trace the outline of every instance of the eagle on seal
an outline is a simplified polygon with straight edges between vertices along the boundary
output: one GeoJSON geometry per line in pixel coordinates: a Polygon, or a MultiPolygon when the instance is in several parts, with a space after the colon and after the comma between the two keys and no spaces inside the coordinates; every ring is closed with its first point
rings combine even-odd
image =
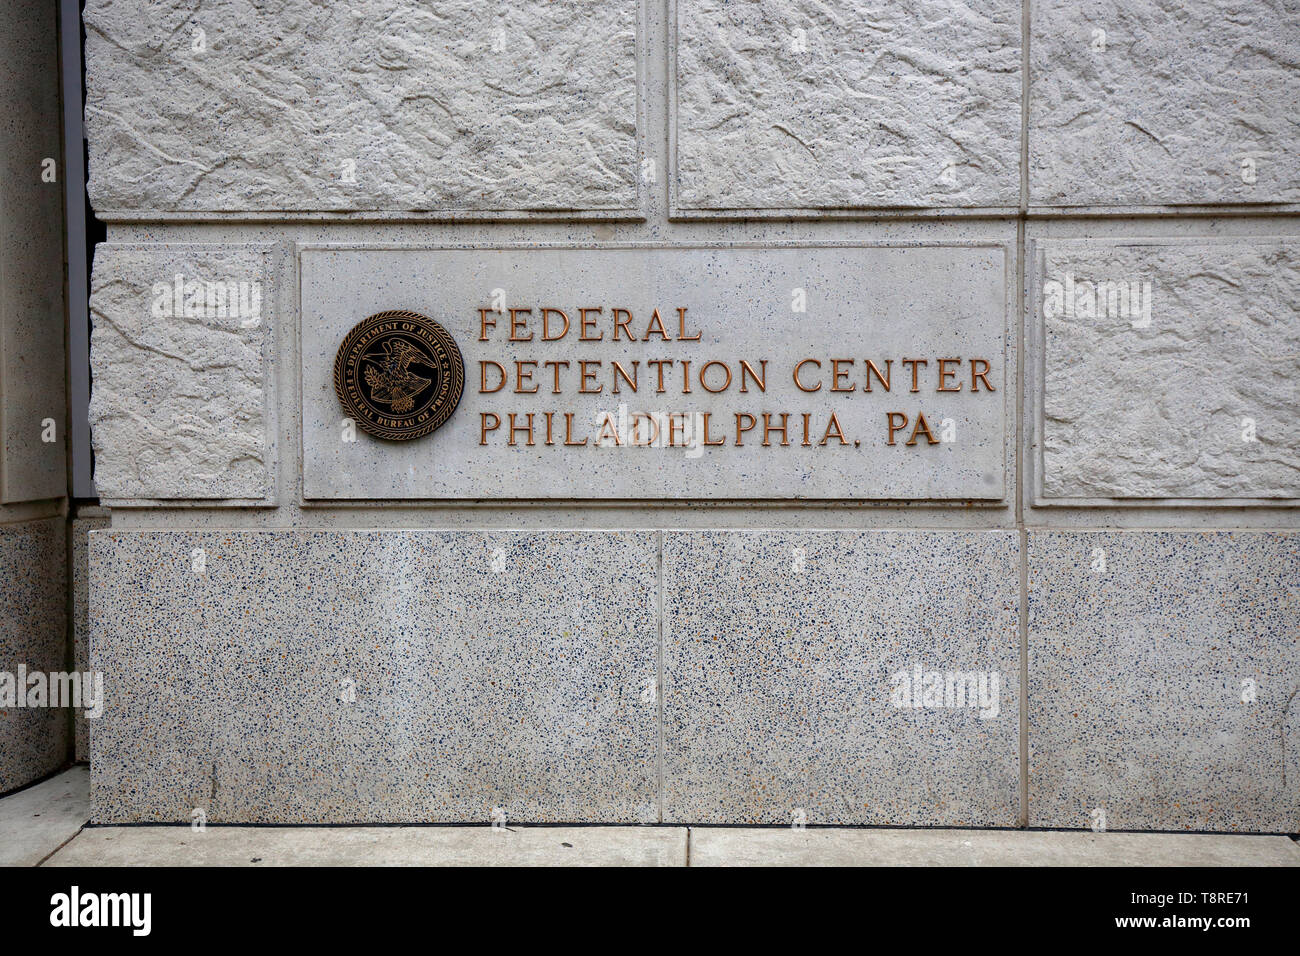
{"type": "Polygon", "coordinates": [[[390,404],[393,414],[400,414],[411,411],[414,406],[414,397],[431,383],[432,379],[419,376],[408,369],[412,363],[433,367],[432,360],[420,349],[412,343],[399,339],[391,339],[383,342],[384,353],[375,353],[364,356],[369,362],[364,371],[365,382],[371,387],[373,400],[390,404]]]}

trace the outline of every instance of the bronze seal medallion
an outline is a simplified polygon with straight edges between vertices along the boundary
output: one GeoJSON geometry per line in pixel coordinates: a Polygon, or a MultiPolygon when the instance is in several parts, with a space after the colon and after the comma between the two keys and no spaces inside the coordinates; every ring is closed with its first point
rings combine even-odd
{"type": "Polygon", "coordinates": [[[440,324],[421,314],[409,311],[385,311],[367,317],[346,335],[337,353],[334,366],[334,389],[344,409],[360,428],[378,438],[397,441],[427,436],[449,419],[459,403],[464,387],[464,363],[455,341],[440,324]]]}

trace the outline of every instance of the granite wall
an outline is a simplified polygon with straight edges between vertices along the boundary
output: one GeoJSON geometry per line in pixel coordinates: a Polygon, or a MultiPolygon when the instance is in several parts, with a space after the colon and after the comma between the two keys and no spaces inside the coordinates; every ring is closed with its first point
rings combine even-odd
{"type": "Polygon", "coordinates": [[[106,713],[90,735],[96,819],[297,822],[490,820],[953,825],[1300,831],[1294,700],[1300,683],[1299,396],[1300,14],[1292,5],[1241,0],[909,0],[884,10],[805,0],[558,0],[489,12],[463,2],[335,4],[89,0],[85,10],[91,199],[110,230],[92,284],[96,475],[112,527],[89,533],[89,658],[107,677],[106,713]],[[415,455],[367,439],[341,446],[326,377],[334,341],[365,309],[434,308],[458,289],[532,297],[618,287],[735,290],[711,311],[707,342],[762,351],[916,341],[997,362],[996,393],[951,406],[955,436],[930,449],[866,447],[828,467],[818,451],[787,476],[724,449],[695,464],[647,456],[633,479],[605,460],[523,448],[485,459],[446,426],[415,455]],[[187,282],[221,286],[231,298],[215,313],[187,307],[187,282]],[[781,250],[762,267],[717,250],[781,250]],[[802,291],[808,320],[789,321],[802,291]]]}

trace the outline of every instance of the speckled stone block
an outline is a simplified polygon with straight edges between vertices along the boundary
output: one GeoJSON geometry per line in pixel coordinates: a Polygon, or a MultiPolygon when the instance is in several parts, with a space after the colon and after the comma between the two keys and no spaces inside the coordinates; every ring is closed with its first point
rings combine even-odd
{"type": "Polygon", "coordinates": [[[860,207],[957,207],[1015,205],[1019,198],[1021,59],[1021,6],[1018,0],[944,0],[865,7],[843,0],[756,0],[742,4],[720,0],[676,0],[675,92],[676,200],[683,210],[770,209],[860,207]]]}
{"type": "MultiPolygon", "coordinates": [[[[20,666],[26,675],[67,672],[66,548],[65,523],[57,517],[0,526],[0,672],[11,676],[16,684],[20,666]]],[[[68,758],[69,719],[66,709],[43,706],[0,706],[0,793],[20,787],[60,767],[68,758]]]]}
{"type": "Polygon", "coordinates": [[[212,823],[488,822],[497,807],[509,822],[654,822],[656,818],[656,540],[653,532],[437,532],[429,531],[109,532],[90,534],[92,663],[105,673],[106,711],[91,730],[93,819],[102,823],[190,821],[198,810],[212,823]]]}
{"type": "Polygon", "coordinates": [[[1040,241],[1037,289],[1043,359],[1041,428],[1042,492],[1043,498],[1094,499],[1294,499],[1300,496],[1300,277],[1300,239],[1242,238],[1227,240],[1040,241]]]}
{"type": "Polygon", "coordinates": [[[1018,536],[1011,532],[862,532],[666,532],[664,536],[664,817],[666,822],[757,824],[859,824],[1015,826],[1019,815],[1018,536]],[[931,672],[985,674],[989,707],[949,706],[948,698],[923,693],[931,672]],[[923,673],[919,708],[910,692],[915,668],[923,673]]]}
{"type": "MultiPolygon", "coordinates": [[[[89,653],[89,557],[88,553],[89,533],[93,530],[106,529],[111,524],[108,517],[89,517],[72,520],[70,533],[72,590],[72,630],[74,667],[79,672],[84,672],[88,669],[89,653]]],[[[88,761],[89,753],[87,721],[82,711],[74,711],[75,759],[79,761],[88,761]]]]}
{"type": "Polygon", "coordinates": [[[90,303],[93,328],[91,336],[92,393],[89,413],[95,457],[95,482],[102,500],[159,499],[230,499],[252,502],[272,499],[273,419],[272,329],[274,299],[270,245],[175,244],[99,245],[96,250],[90,303]]]}
{"type": "Polygon", "coordinates": [[[1300,707],[1295,706],[1300,679],[1300,534],[1263,532],[1098,532],[1030,531],[1029,536],[1029,824],[1042,827],[1089,828],[1102,818],[1108,829],[1300,832],[1300,707]]]}
{"type": "Polygon", "coordinates": [[[488,7],[470,0],[371,0],[365,3],[323,3],[313,0],[258,4],[227,0],[89,0],[85,12],[89,195],[98,210],[114,215],[136,211],[427,211],[633,210],[637,201],[637,0],[567,0],[488,7]]]}
{"type": "Polygon", "coordinates": [[[1300,129],[1294,121],[1300,104],[1300,8],[1286,0],[1031,0],[1029,139],[1030,203],[1049,205],[1253,204],[1300,201],[1300,129]]]}

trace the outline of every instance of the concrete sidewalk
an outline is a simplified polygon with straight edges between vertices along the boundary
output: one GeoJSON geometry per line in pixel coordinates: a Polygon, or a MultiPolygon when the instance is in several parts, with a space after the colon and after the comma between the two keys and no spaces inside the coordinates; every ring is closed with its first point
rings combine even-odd
{"type": "Polygon", "coordinates": [[[0,866],[33,866],[39,864],[67,842],[77,836],[89,818],[89,775],[86,766],[77,766],[37,784],[0,799],[0,866]]]}
{"type": "Polygon", "coordinates": [[[1288,837],[1239,835],[1097,833],[1077,831],[814,829],[651,826],[509,827],[498,831],[486,826],[273,827],[211,826],[200,832],[186,826],[84,827],[89,815],[87,768],[80,766],[0,801],[0,865],[93,866],[115,865],[222,866],[517,865],[638,866],[897,866],[1300,866],[1300,847],[1288,837]]]}

